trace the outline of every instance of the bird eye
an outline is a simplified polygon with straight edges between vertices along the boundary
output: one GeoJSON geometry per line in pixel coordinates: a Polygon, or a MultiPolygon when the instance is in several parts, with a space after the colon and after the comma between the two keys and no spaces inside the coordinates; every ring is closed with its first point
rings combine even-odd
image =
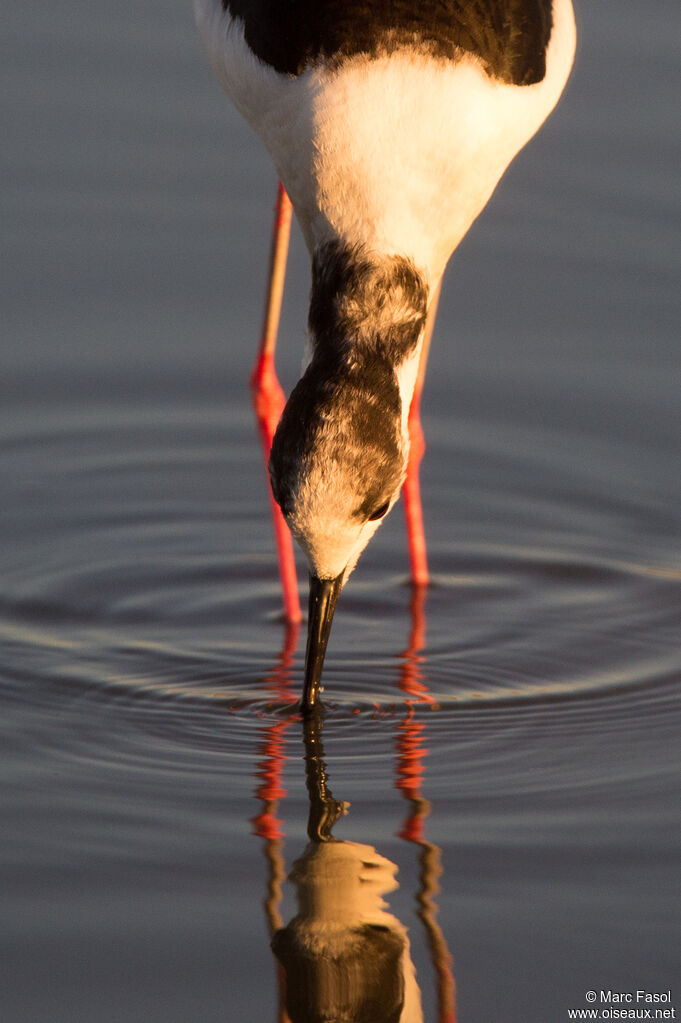
{"type": "Polygon", "coordinates": [[[375,521],[380,519],[387,513],[390,503],[391,502],[387,501],[379,507],[369,516],[368,521],[375,521]]]}

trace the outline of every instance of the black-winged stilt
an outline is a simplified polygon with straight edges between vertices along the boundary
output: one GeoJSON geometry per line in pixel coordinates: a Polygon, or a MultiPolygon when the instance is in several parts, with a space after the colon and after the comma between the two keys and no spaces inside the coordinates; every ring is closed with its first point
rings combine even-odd
{"type": "MultiPolygon", "coordinates": [[[[575,30],[572,0],[263,0],[194,0],[199,30],[215,74],[239,110],[264,141],[298,219],[313,261],[309,316],[310,358],[303,376],[284,405],[273,371],[273,349],[289,208],[282,190],[275,229],[268,322],[254,373],[266,447],[272,440],[269,467],[273,496],[310,565],[310,602],[303,705],[316,703],[323,660],[337,597],[365,546],[396,501],[405,478],[413,579],[427,582],[417,474],[422,444],[417,412],[426,351],[443,271],[451,254],[486,203],[508,164],[544,121],[563,91],[574,56],[575,30]]],[[[297,594],[287,538],[282,532],[279,543],[287,615],[297,616],[297,594]]]]}

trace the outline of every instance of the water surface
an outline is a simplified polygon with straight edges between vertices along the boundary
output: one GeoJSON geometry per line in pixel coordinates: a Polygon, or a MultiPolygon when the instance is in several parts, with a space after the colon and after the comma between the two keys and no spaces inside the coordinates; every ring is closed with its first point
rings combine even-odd
{"type": "MultiPolygon", "coordinates": [[[[302,725],[295,710],[305,643],[282,625],[264,479],[246,384],[258,329],[275,179],[263,151],[210,79],[183,2],[92,9],[64,0],[12,9],[4,18],[3,331],[0,421],[0,698],[2,702],[2,1018],[12,1022],[275,1020],[280,992],[269,935],[296,913],[295,890],[282,877],[306,850],[308,809],[302,725]]],[[[455,982],[459,1021],[538,1023],[564,1020],[589,989],[673,991],[678,972],[679,763],[681,578],[679,436],[678,64],[681,15],[673,3],[602,3],[578,6],[581,38],[575,74],[557,113],[514,165],[452,262],[445,285],[426,388],[423,487],[433,584],[425,595],[409,588],[401,513],[397,508],[364,556],[339,605],[325,670],[324,752],[330,787],[351,809],[333,828],[337,838],[370,846],[399,870],[389,909],[407,930],[426,1020],[444,1019],[443,983],[455,982]],[[434,912],[423,919],[423,878],[441,862],[434,912]]],[[[287,388],[300,366],[308,284],[307,255],[294,235],[278,362],[287,388]]]]}

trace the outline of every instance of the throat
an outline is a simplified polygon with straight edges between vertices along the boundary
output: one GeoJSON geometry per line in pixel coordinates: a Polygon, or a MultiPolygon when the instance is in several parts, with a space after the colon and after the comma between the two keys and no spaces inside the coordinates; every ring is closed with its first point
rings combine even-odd
{"type": "Polygon", "coordinates": [[[428,301],[428,287],[424,278],[410,260],[405,256],[371,252],[366,246],[345,244],[337,239],[322,245],[314,252],[312,268],[312,287],[309,316],[309,325],[315,351],[335,353],[341,357],[352,352],[375,356],[396,367],[415,351],[424,328],[428,301]]]}
{"type": "Polygon", "coordinates": [[[416,381],[429,299],[429,288],[423,276],[409,259],[403,256],[372,252],[365,246],[344,244],[336,239],[319,247],[313,257],[309,324],[312,343],[312,375],[337,381],[330,390],[338,390],[338,379],[345,378],[344,393],[354,395],[363,413],[359,418],[366,421],[369,410],[380,408],[398,426],[403,449],[408,445],[408,415],[416,381]]]}
{"type": "Polygon", "coordinates": [[[366,394],[364,404],[372,404],[383,397],[389,398],[392,416],[399,421],[403,446],[408,444],[408,416],[416,381],[430,295],[425,278],[410,260],[403,256],[372,252],[365,246],[344,244],[335,240],[319,247],[314,254],[309,322],[314,360],[323,372],[348,374],[356,380],[351,389],[358,385],[366,394]]]}

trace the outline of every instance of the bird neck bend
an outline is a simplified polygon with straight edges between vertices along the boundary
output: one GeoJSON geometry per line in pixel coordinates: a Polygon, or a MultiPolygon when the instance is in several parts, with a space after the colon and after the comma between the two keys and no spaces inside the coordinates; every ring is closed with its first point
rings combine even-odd
{"type": "Polygon", "coordinates": [[[378,400],[392,404],[393,413],[400,422],[404,446],[408,446],[407,419],[415,382],[421,342],[423,338],[429,299],[429,287],[424,276],[408,258],[372,250],[367,246],[333,240],[320,245],[313,254],[311,295],[309,313],[313,374],[323,378],[354,380],[353,390],[357,387],[364,392],[371,406],[378,400]]]}
{"type": "Polygon", "coordinates": [[[415,352],[424,329],[428,300],[428,286],[423,276],[409,259],[403,256],[372,252],[366,246],[345,244],[337,240],[319,246],[313,255],[309,325],[314,355],[352,361],[352,355],[383,360],[395,369],[415,352]]]}

